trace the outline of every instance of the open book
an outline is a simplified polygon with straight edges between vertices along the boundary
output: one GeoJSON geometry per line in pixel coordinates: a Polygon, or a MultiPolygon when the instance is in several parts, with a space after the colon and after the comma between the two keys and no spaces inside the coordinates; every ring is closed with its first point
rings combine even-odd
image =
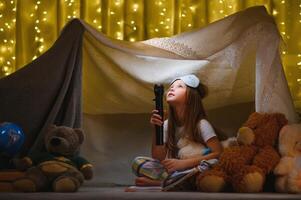
{"type": "Polygon", "coordinates": [[[180,190],[186,187],[187,181],[192,177],[199,172],[203,172],[213,167],[219,161],[216,159],[212,159],[208,160],[205,160],[201,161],[200,165],[197,166],[193,168],[182,171],[176,171],[169,175],[163,182],[162,187],[162,191],[173,191],[180,190]]]}

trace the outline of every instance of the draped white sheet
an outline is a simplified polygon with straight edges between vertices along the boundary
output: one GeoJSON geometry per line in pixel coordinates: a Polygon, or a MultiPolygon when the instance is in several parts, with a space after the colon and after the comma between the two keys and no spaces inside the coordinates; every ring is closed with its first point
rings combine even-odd
{"type": "Polygon", "coordinates": [[[149,117],[148,113],[153,109],[153,83],[160,83],[168,84],[174,77],[190,73],[196,73],[202,82],[209,87],[209,95],[204,100],[205,107],[213,124],[227,135],[235,135],[236,130],[252,111],[265,112],[279,112],[284,113],[291,123],[298,121],[282,66],[279,54],[279,45],[281,38],[272,17],[268,15],[264,7],[253,7],[211,24],[204,28],[167,38],[157,38],[145,41],[132,43],[111,39],[99,33],[83,22],[86,27],[83,44],[83,107],[85,115],[84,126],[87,136],[83,152],[94,164],[96,169],[96,177],[92,183],[97,184],[103,183],[124,184],[132,183],[132,177],[130,173],[130,162],[135,156],[149,153],[152,129],[148,123],[149,117]]]}

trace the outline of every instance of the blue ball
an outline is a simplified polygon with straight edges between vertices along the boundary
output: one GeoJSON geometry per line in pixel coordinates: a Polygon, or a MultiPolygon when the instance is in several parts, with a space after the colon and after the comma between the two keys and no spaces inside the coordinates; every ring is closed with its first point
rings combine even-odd
{"type": "Polygon", "coordinates": [[[23,144],[25,139],[25,135],[21,128],[15,124],[13,123],[6,122],[1,124],[0,125],[0,153],[4,153],[10,156],[12,156],[16,154],[20,149],[23,144]]]}

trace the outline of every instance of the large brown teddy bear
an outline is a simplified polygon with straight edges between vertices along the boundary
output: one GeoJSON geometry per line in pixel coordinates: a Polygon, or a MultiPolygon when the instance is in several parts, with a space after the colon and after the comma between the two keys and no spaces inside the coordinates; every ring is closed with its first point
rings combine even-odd
{"type": "Polygon", "coordinates": [[[93,175],[92,166],[87,160],[77,155],[80,147],[84,140],[84,135],[81,129],[75,129],[64,126],[58,126],[52,125],[45,135],[44,140],[46,152],[41,152],[29,155],[29,156],[15,162],[18,169],[26,170],[25,177],[18,179],[13,182],[14,191],[31,192],[45,191],[66,192],[76,192],[85,179],[91,179],[93,175]]]}
{"type": "Polygon", "coordinates": [[[218,192],[232,190],[236,192],[259,192],[263,190],[263,186],[267,175],[272,171],[280,160],[280,156],[274,147],[277,141],[279,132],[282,127],[287,124],[287,120],[283,114],[276,113],[272,114],[261,114],[254,111],[249,117],[242,127],[238,130],[237,139],[238,145],[232,146],[225,148],[219,159],[219,163],[212,169],[204,173],[197,176],[196,183],[200,191],[209,192],[218,192]]]}

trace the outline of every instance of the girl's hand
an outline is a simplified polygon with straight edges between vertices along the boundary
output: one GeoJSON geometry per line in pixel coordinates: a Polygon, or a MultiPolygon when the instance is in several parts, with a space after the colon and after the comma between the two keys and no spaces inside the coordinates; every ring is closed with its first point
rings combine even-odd
{"type": "Polygon", "coordinates": [[[178,170],[182,170],[186,169],[186,167],[185,160],[173,159],[166,159],[161,162],[167,170],[169,174],[170,173],[178,170]]]}
{"type": "Polygon", "coordinates": [[[159,112],[158,110],[154,110],[153,109],[152,114],[150,121],[151,124],[154,125],[162,126],[163,125],[163,121],[161,116],[158,114],[159,112]]]}

